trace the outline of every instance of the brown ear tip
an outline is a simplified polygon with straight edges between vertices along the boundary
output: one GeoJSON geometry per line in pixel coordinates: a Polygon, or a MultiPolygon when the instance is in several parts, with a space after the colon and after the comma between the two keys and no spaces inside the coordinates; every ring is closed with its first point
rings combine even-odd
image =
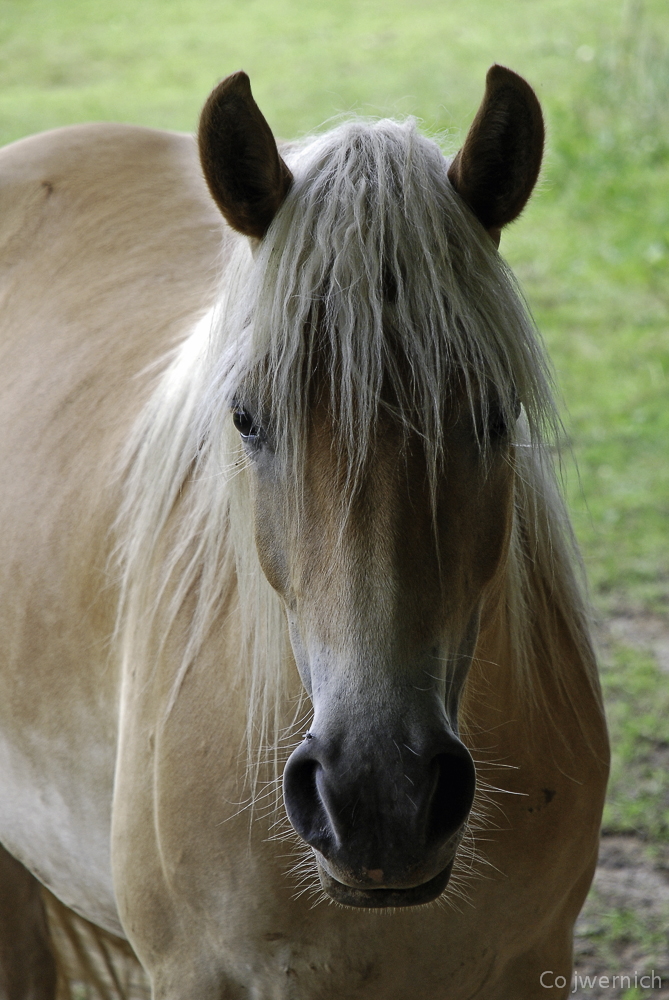
{"type": "Polygon", "coordinates": [[[503,82],[511,82],[518,76],[515,72],[500,64],[496,63],[489,67],[486,76],[486,84],[493,85],[503,82]]]}
{"type": "Polygon", "coordinates": [[[530,84],[519,74],[507,67],[494,63],[488,70],[486,76],[486,83],[488,87],[496,87],[502,85],[512,85],[523,91],[531,93],[534,98],[536,96],[530,84]]]}
{"type": "Polygon", "coordinates": [[[246,96],[251,94],[250,80],[245,71],[239,70],[223,78],[213,89],[206,103],[206,105],[218,100],[225,95],[238,94],[246,96]]]}
{"type": "Polygon", "coordinates": [[[506,67],[501,64],[493,63],[489,68],[487,72],[487,78],[489,78],[503,74],[510,74],[514,76],[518,74],[506,67]]]}
{"type": "Polygon", "coordinates": [[[240,69],[226,77],[223,82],[228,81],[232,87],[236,85],[241,87],[250,89],[250,79],[248,75],[245,71],[240,69]]]}

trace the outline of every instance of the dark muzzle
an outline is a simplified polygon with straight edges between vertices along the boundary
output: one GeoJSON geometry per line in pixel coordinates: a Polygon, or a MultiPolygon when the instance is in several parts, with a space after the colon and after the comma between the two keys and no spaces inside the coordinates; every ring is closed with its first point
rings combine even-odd
{"type": "Polygon", "coordinates": [[[357,906],[413,906],[434,899],[446,888],[456,851],[473,801],[476,781],[473,760],[462,742],[445,730],[427,740],[425,748],[412,747],[406,739],[384,739],[382,748],[358,741],[321,738],[315,731],[292,754],[285,768],[283,784],[286,810],[295,831],[315,850],[323,889],[340,902],[357,906]]]}

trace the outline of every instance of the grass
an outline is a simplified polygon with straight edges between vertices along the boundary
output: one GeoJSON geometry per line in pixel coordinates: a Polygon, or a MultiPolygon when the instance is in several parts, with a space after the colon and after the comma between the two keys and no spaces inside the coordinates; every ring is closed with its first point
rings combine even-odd
{"type": "MultiPolygon", "coordinates": [[[[240,66],[249,71],[257,99],[277,133],[288,137],[312,129],[342,110],[419,115],[429,130],[449,131],[455,149],[481,97],[485,70],[494,60],[514,67],[536,86],[546,113],[549,141],[541,188],[521,220],[503,236],[502,249],[520,277],[555,364],[563,396],[566,433],[580,475],[566,462],[565,482],[598,613],[655,614],[669,623],[669,7],[664,0],[411,0],[242,0],[30,0],[0,0],[0,142],[78,120],[117,120],[192,131],[204,98],[217,79],[240,66]]],[[[669,839],[669,684],[649,652],[617,643],[604,659],[603,678],[615,753],[604,827],[611,832],[635,832],[652,845],[669,839]]],[[[603,950],[622,936],[646,934],[637,918],[622,909],[603,915],[603,950]]]]}
{"type": "Polygon", "coordinates": [[[669,338],[667,328],[669,297],[669,32],[636,6],[630,9],[618,35],[601,44],[601,54],[591,59],[585,91],[554,107],[552,152],[542,195],[531,210],[533,224],[512,235],[511,258],[524,282],[557,368],[568,409],[567,427],[580,472],[580,482],[571,474],[568,485],[575,525],[582,543],[595,596],[603,611],[621,607],[669,613],[669,568],[667,534],[669,511],[669,411],[666,401],[669,378],[669,338]]]}
{"type": "Polygon", "coordinates": [[[656,663],[642,652],[618,645],[602,676],[614,752],[608,798],[604,819],[604,830],[619,832],[642,832],[650,839],[669,840],[669,735],[667,721],[669,717],[669,684],[658,672],[656,663]]]}

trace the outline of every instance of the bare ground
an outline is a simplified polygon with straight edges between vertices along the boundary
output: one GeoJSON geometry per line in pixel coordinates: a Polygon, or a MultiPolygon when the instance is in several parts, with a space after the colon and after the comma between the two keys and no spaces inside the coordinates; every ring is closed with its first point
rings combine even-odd
{"type": "Polygon", "coordinates": [[[628,975],[633,988],[635,972],[640,977],[655,971],[663,982],[652,991],[640,990],[638,997],[651,997],[655,1000],[669,1000],[669,845],[649,845],[633,836],[605,836],[601,840],[599,864],[592,889],[577,923],[575,941],[575,966],[579,987],[572,995],[580,1000],[587,998],[623,998],[628,990],[627,982],[611,984],[613,976],[628,975]],[[582,986],[584,980],[609,976],[609,986],[582,986]]]}
{"type": "MultiPolygon", "coordinates": [[[[669,1000],[669,844],[648,841],[633,835],[604,835],[601,841],[599,863],[592,889],[577,923],[575,943],[576,990],[569,994],[578,1000],[623,998],[669,1000]],[[653,988],[634,991],[635,981],[654,972],[662,981],[653,988]],[[608,977],[610,985],[600,985],[600,977],[608,977]],[[630,977],[629,981],[620,981],[620,975],[630,977]],[[594,977],[598,985],[591,985],[594,977]]],[[[639,648],[652,655],[660,670],[669,674],[669,622],[660,616],[628,612],[619,613],[600,624],[597,630],[601,654],[604,661],[615,643],[639,648]]]]}

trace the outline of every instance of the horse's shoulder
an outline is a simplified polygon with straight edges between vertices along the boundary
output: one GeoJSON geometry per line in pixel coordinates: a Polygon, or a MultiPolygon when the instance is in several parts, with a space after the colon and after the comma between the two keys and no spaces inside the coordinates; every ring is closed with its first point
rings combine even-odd
{"type": "MultiPolygon", "coordinates": [[[[186,333],[215,299],[224,224],[205,186],[193,137],[126,125],[96,124],[60,129],[20,141],[0,151],[0,418],[11,420],[16,448],[30,439],[30,455],[37,455],[38,441],[62,440],[64,453],[77,438],[79,448],[108,448],[109,427],[121,438],[141,406],[152,377],[147,373],[140,384],[135,376],[164,355],[186,333]]],[[[35,460],[34,477],[40,479],[39,461],[35,460]]]]}
{"type": "Polygon", "coordinates": [[[107,250],[155,243],[176,230],[191,232],[195,241],[204,230],[205,244],[211,243],[212,252],[220,239],[221,222],[202,178],[193,136],[129,125],[102,123],[66,127],[23,139],[0,150],[0,266],[16,264],[27,254],[33,255],[36,241],[44,243],[40,236],[47,236],[49,245],[61,255],[75,249],[89,233],[103,237],[107,250]]]}
{"type": "Polygon", "coordinates": [[[176,173],[190,178],[202,186],[195,141],[190,135],[124,124],[104,123],[92,123],[63,127],[24,138],[0,149],[0,197],[6,198],[11,191],[22,189],[27,192],[39,184],[47,195],[53,195],[62,184],[67,189],[81,188],[86,185],[101,186],[111,194],[122,189],[130,177],[144,180],[166,178],[176,173]]]}

